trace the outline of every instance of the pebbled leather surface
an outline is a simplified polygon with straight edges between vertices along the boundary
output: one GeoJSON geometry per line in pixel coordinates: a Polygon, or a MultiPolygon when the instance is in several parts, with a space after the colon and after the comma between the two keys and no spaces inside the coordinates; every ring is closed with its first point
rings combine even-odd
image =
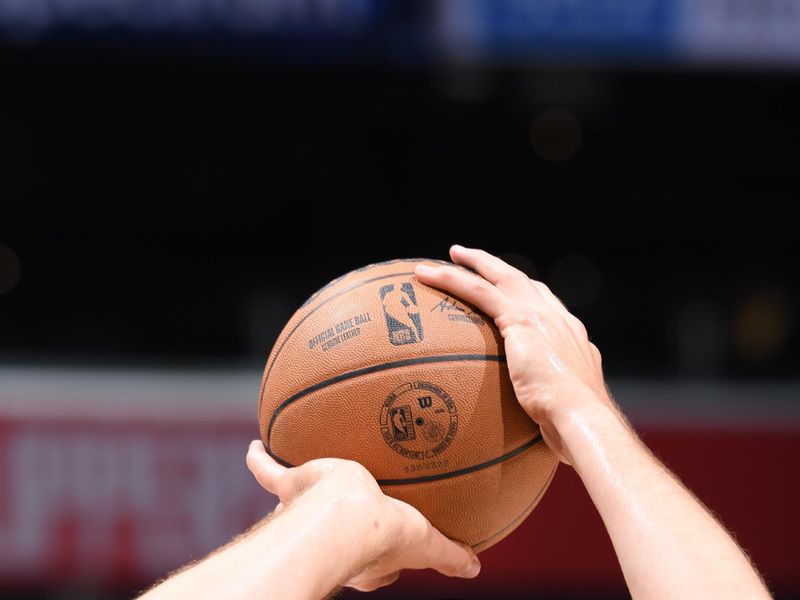
{"type": "Polygon", "coordinates": [[[557,458],[540,442],[510,459],[470,471],[516,449],[538,436],[538,428],[517,404],[504,362],[502,341],[492,321],[460,301],[419,283],[412,275],[417,260],[411,259],[372,265],[347,274],[321,289],[291,317],[275,344],[266,365],[259,403],[259,422],[263,441],[274,456],[294,465],[319,457],[339,457],[360,461],[378,479],[403,483],[383,486],[384,492],[415,506],[446,534],[482,550],[496,543],[523,521],[547,488],[557,465],[557,458]],[[452,478],[446,475],[459,470],[468,471],[452,478]]]}

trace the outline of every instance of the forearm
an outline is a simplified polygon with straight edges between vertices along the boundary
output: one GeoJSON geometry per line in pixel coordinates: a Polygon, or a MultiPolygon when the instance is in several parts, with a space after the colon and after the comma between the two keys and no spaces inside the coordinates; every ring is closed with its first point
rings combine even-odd
{"type": "Polygon", "coordinates": [[[196,564],[174,575],[144,595],[141,600],[204,599],[230,598],[240,600],[275,598],[290,600],[307,600],[321,598],[344,583],[362,559],[362,548],[347,542],[354,532],[345,530],[337,519],[335,501],[323,505],[306,503],[300,498],[295,504],[196,564]]]}
{"type": "Polygon", "coordinates": [[[594,502],[608,530],[633,598],[761,598],[769,596],[760,578],[743,552],[725,530],[693,496],[646,448],[618,414],[599,402],[595,410],[573,411],[563,417],[559,430],[573,464],[594,502]]]}
{"type": "Polygon", "coordinates": [[[606,394],[600,350],[589,341],[587,330],[546,286],[484,251],[453,246],[450,253],[455,262],[480,276],[448,266],[418,265],[415,272],[419,282],[437,287],[473,305],[493,319],[504,340],[506,362],[517,398],[530,417],[540,424],[543,437],[553,451],[576,468],[605,523],[634,598],[762,598],[770,596],[744,553],[708,512],[643,445],[625,423],[606,394]]]}

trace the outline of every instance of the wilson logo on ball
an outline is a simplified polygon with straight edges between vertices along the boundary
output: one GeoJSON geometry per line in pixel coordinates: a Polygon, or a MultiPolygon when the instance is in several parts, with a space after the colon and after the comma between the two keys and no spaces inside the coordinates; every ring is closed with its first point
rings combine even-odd
{"type": "Polygon", "coordinates": [[[404,282],[397,288],[395,284],[384,285],[379,290],[390,343],[396,345],[412,344],[424,340],[423,329],[414,289],[410,282],[404,282]]]}
{"type": "Polygon", "coordinates": [[[441,454],[449,445],[456,434],[458,426],[458,418],[456,406],[451,397],[440,387],[428,382],[414,380],[397,388],[387,397],[382,406],[380,421],[382,436],[392,449],[404,457],[417,460],[434,458],[441,454]],[[419,406],[420,410],[415,409],[415,405],[419,406]]]}

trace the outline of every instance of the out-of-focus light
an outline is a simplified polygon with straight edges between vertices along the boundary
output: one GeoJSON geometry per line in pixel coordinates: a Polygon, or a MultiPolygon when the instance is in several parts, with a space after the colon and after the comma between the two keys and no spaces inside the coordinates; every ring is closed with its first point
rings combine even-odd
{"type": "Polygon", "coordinates": [[[536,266],[530,258],[522,254],[512,253],[499,254],[499,256],[502,260],[526,274],[530,278],[536,279],[538,270],[536,266]]]}
{"type": "Polygon", "coordinates": [[[134,32],[166,31],[225,30],[259,33],[269,32],[318,31],[348,33],[365,26],[378,10],[365,0],[237,0],[233,2],[222,2],[218,0],[0,0],[0,31],[14,38],[34,37],[61,26],[98,30],[121,28],[134,32]]]}
{"type": "Polygon", "coordinates": [[[21,271],[20,262],[16,253],[8,246],[0,244],[0,295],[7,293],[14,289],[19,282],[21,271]]]}
{"type": "Polygon", "coordinates": [[[591,304],[597,297],[602,287],[603,281],[602,275],[594,261],[582,255],[574,254],[563,257],[552,268],[549,274],[548,283],[554,294],[560,298],[562,302],[569,307],[582,307],[591,304]]]}
{"type": "Polygon", "coordinates": [[[530,133],[531,143],[536,154],[545,160],[552,162],[562,162],[570,159],[578,152],[582,143],[582,128],[577,118],[570,112],[560,109],[551,109],[543,112],[536,117],[532,123],[530,133]]]}
{"type": "Polygon", "coordinates": [[[775,357],[783,347],[791,331],[794,319],[791,303],[786,293],[779,290],[762,290],[752,295],[743,301],[735,314],[733,332],[733,344],[735,352],[741,359],[754,363],[763,363],[775,357]]]}
{"type": "Polygon", "coordinates": [[[51,24],[52,11],[44,0],[2,0],[0,4],[0,30],[16,41],[23,41],[35,39],[39,33],[48,28],[51,24]]]}
{"type": "Polygon", "coordinates": [[[781,65],[796,65],[800,59],[800,5],[797,0],[684,0],[675,4],[680,7],[673,34],[676,50],[688,61],[707,64],[752,66],[781,65]]]}

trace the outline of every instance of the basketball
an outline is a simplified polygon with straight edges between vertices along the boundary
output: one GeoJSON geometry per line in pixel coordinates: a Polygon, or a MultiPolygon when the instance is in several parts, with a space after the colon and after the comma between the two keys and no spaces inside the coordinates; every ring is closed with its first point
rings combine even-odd
{"type": "Polygon", "coordinates": [[[261,436],[268,453],[284,466],[295,466],[316,458],[335,457],[357,461],[369,470],[386,494],[415,506],[445,535],[481,551],[498,542],[516,528],[539,503],[555,472],[559,460],[544,444],[539,428],[518,405],[506,367],[502,339],[492,320],[458,299],[416,281],[413,270],[418,263],[440,263],[429,259],[401,259],[370,265],[349,272],[316,291],[292,316],[279,335],[266,363],[260,393],[258,414],[261,436]]]}

